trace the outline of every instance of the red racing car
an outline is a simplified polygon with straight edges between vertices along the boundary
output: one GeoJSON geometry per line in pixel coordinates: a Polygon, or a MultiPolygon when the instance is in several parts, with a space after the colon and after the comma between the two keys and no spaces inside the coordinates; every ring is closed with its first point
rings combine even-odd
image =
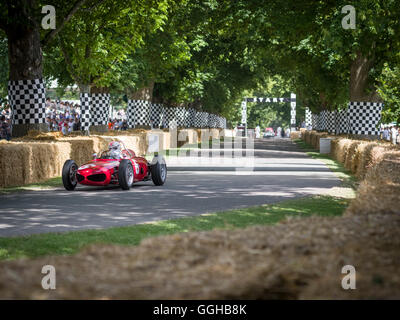
{"type": "Polygon", "coordinates": [[[165,183],[167,174],[167,169],[165,161],[163,157],[159,155],[154,157],[150,164],[144,157],[137,157],[133,151],[125,147],[121,150],[120,142],[114,141],[109,144],[109,150],[101,153],[99,157],[94,153],[94,159],[83,165],[78,168],[77,164],[72,160],[67,160],[64,164],[62,171],[62,179],[65,189],[70,191],[74,190],[78,183],[82,185],[95,186],[120,185],[123,190],[128,190],[135,182],[152,180],[155,185],[160,186],[165,183]]]}

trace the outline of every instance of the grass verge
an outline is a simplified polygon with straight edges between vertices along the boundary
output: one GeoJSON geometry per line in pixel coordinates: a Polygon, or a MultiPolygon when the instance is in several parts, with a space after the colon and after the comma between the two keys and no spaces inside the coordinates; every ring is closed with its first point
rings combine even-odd
{"type": "Polygon", "coordinates": [[[306,154],[312,157],[312,158],[320,160],[326,164],[329,169],[335,173],[342,182],[341,187],[346,187],[351,188],[355,190],[357,189],[359,183],[354,175],[349,171],[339,162],[335,160],[328,154],[321,154],[315,149],[310,145],[305,142],[301,139],[294,139],[293,141],[306,152],[306,154]]]}
{"type": "Polygon", "coordinates": [[[159,221],[151,223],[97,230],[78,231],[63,233],[50,233],[19,237],[7,237],[0,238],[0,260],[8,260],[20,258],[32,258],[47,255],[62,255],[75,253],[83,247],[93,243],[128,245],[137,245],[145,238],[191,231],[203,231],[215,229],[230,229],[241,228],[256,225],[274,224],[288,217],[307,217],[313,215],[325,216],[329,217],[342,215],[350,200],[329,196],[315,196],[298,199],[289,200],[274,204],[246,208],[208,214],[199,216],[159,221]]]}
{"type": "Polygon", "coordinates": [[[2,193],[6,193],[22,191],[43,190],[63,187],[62,180],[61,176],[59,177],[52,178],[43,182],[25,185],[21,186],[17,186],[2,188],[0,188],[0,194],[2,193]]]}

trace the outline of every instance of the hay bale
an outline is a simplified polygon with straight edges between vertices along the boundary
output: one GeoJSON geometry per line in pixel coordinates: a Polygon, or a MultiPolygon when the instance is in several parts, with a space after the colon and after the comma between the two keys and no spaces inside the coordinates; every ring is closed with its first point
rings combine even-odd
{"type": "Polygon", "coordinates": [[[356,172],[352,170],[352,169],[356,167],[357,163],[357,158],[359,155],[356,151],[358,147],[362,142],[357,140],[353,140],[348,144],[346,149],[344,163],[344,167],[348,170],[354,173],[356,172]]]}
{"type": "Polygon", "coordinates": [[[335,149],[335,155],[336,160],[342,163],[344,163],[347,155],[347,151],[352,141],[353,140],[345,138],[343,139],[339,139],[339,140],[335,149]]]}
{"type": "Polygon", "coordinates": [[[68,159],[71,150],[69,143],[47,143],[39,142],[33,143],[14,142],[0,145],[0,187],[5,187],[16,186],[40,182],[53,177],[60,176],[63,163],[68,159]]]}
{"type": "Polygon", "coordinates": [[[294,139],[298,139],[301,138],[302,135],[300,131],[294,131],[290,133],[290,138],[294,140],[294,139]]]}
{"type": "Polygon", "coordinates": [[[367,171],[364,181],[361,183],[357,193],[357,197],[352,201],[345,213],[350,215],[365,214],[375,214],[400,213],[400,151],[391,152],[387,152],[382,155],[382,159],[367,171]]]}
{"type": "Polygon", "coordinates": [[[305,219],[289,219],[275,226],[259,226],[242,229],[183,233],[164,237],[148,238],[137,247],[93,245],[73,256],[46,257],[34,260],[6,261],[0,263],[0,297],[4,299],[203,299],[308,299],[330,298],[347,299],[400,298],[400,232],[400,215],[365,215],[331,218],[312,217],[305,219]],[[38,285],[37,274],[43,265],[55,265],[57,269],[57,290],[44,290],[38,285]],[[341,269],[346,263],[357,267],[357,290],[343,290],[340,285],[342,277],[341,269]],[[373,280],[377,277],[382,280],[378,284],[373,280]]]}

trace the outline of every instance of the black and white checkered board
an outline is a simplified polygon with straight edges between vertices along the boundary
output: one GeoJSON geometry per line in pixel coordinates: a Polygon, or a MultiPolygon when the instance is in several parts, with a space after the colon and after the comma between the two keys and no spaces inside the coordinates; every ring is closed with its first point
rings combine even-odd
{"type": "Polygon", "coordinates": [[[208,127],[208,120],[209,114],[206,112],[202,112],[201,115],[202,113],[201,118],[201,128],[205,128],[208,127]]]}
{"type": "Polygon", "coordinates": [[[317,113],[316,122],[317,120],[316,124],[316,128],[315,129],[319,131],[320,129],[321,131],[322,125],[322,116],[320,112],[318,115],[317,113]]]}
{"type": "Polygon", "coordinates": [[[135,110],[134,106],[135,104],[135,100],[130,100],[129,98],[128,102],[126,114],[127,118],[127,122],[128,128],[134,128],[135,126],[135,110]]]}
{"type": "Polygon", "coordinates": [[[110,94],[102,93],[98,93],[96,94],[92,94],[91,97],[91,105],[90,109],[91,121],[91,125],[107,125],[108,121],[109,112],[110,98],[110,94]]]}
{"type": "Polygon", "coordinates": [[[312,113],[309,109],[308,106],[305,110],[305,126],[307,127],[312,126],[312,113]]]}
{"type": "Polygon", "coordinates": [[[336,112],[334,111],[326,111],[326,131],[328,131],[330,133],[335,133],[335,116],[336,112]]]}
{"type": "Polygon", "coordinates": [[[192,108],[189,108],[187,111],[185,121],[185,126],[188,127],[195,127],[196,110],[192,108]]]}
{"type": "Polygon", "coordinates": [[[164,105],[163,112],[163,116],[165,124],[165,126],[169,128],[170,127],[170,123],[176,123],[175,110],[175,108],[171,107],[165,107],[164,105]]]}
{"type": "Polygon", "coordinates": [[[318,114],[312,114],[312,128],[313,130],[317,130],[318,124],[318,120],[319,122],[318,117],[319,117],[318,114]]]}
{"type": "Polygon", "coordinates": [[[197,111],[196,112],[195,116],[195,120],[194,127],[197,128],[201,128],[201,112],[197,111]]]}
{"type": "Polygon", "coordinates": [[[46,111],[46,104],[45,87],[42,79],[35,79],[31,80],[26,80],[8,81],[8,95],[9,101],[12,111],[12,124],[38,124],[45,123],[46,111]]]}
{"type": "Polygon", "coordinates": [[[90,112],[91,104],[91,97],[89,93],[81,93],[80,96],[80,107],[81,113],[80,117],[81,125],[81,129],[85,131],[89,130],[91,123],[91,116],[90,112]]]}
{"type": "Polygon", "coordinates": [[[208,117],[208,127],[212,128],[216,128],[217,126],[217,116],[215,114],[211,114],[211,112],[208,117]]]}
{"type": "Polygon", "coordinates": [[[368,135],[378,135],[379,131],[376,127],[381,118],[381,114],[383,105],[382,103],[362,102],[350,102],[348,106],[347,114],[349,126],[349,134],[368,135]]]}
{"type": "Polygon", "coordinates": [[[133,102],[133,109],[134,113],[135,123],[136,126],[140,125],[142,126],[146,126],[150,125],[150,114],[151,104],[149,101],[143,100],[132,100],[133,102]]]}
{"type": "Polygon", "coordinates": [[[348,127],[347,109],[343,109],[345,110],[340,110],[336,111],[335,117],[336,133],[337,134],[347,134],[349,125],[348,127]]]}
{"type": "Polygon", "coordinates": [[[158,128],[161,124],[162,117],[163,111],[163,105],[159,103],[152,103],[151,107],[150,120],[151,121],[153,121],[153,127],[158,128]]]}
{"type": "Polygon", "coordinates": [[[324,131],[326,127],[326,118],[325,111],[321,111],[319,114],[318,118],[317,129],[319,131],[324,131]]]}
{"type": "Polygon", "coordinates": [[[178,127],[184,127],[185,125],[186,109],[183,107],[176,107],[175,110],[175,117],[177,124],[178,127]]]}

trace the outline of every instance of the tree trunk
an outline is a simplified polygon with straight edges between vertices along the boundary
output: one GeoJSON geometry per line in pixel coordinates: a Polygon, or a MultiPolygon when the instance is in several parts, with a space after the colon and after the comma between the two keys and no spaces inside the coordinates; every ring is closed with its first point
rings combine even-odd
{"type": "MultiPolygon", "coordinates": [[[[39,27],[33,19],[33,14],[34,0],[29,0],[24,2],[20,1],[8,6],[8,13],[10,24],[8,24],[6,32],[8,40],[8,49],[9,65],[10,71],[9,76],[10,84],[18,80],[42,80],[42,52],[40,38],[39,27]],[[21,16],[25,19],[21,23],[21,16]]],[[[15,123],[13,126],[13,137],[26,135],[28,131],[33,129],[43,131],[47,131],[47,126],[44,122],[45,114],[37,114],[37,123],[29,123],[29,119],[21,119],[17,122],[25,122],[19,124],[15,123]]],[[[45,108],[45,95],[43,91],[38,102],[34,105],[23,105],[22,99],[17,99],[13,103],[13,111],[23,109],[34,108],[42,113],[45,108]]],[[[9,96],[16,94],[20,95],[22,90],[20,86],[9,91],[9,96]]],[[[35,85],[35,89],[43,89],[43,85],[37,86],[35,85]]],[[[28,97],[24,96],[25,100],[28,97]]]]}
{"type": "Polygon", "coordinates": [[[91,94],[108,94],[110,90],[108,89],[110,88],[104,87],[98,87],[94,86],[90,88],[90,89],[91,94]]]}
{"type": "Polygon", "coordinates": [[[374,85],[369,83],[368,75],[373,65],[373,57],[367,57],[359,51],[356,58],[352,63],[350,69],[350,101],[355,102],[381,102],[381,99],[378,94],[374,85]],[[367,92],[368,88],[370,92],[367,92]]]}
{"type": "Polygon", "coordinates": [[[130,100],[137,100],[152,101],[153,97],[154,81],[150,81],[150,83],[146,86],[134,92],[133,92],[129,90],[128,91],[127,95],[130,100]]]}

